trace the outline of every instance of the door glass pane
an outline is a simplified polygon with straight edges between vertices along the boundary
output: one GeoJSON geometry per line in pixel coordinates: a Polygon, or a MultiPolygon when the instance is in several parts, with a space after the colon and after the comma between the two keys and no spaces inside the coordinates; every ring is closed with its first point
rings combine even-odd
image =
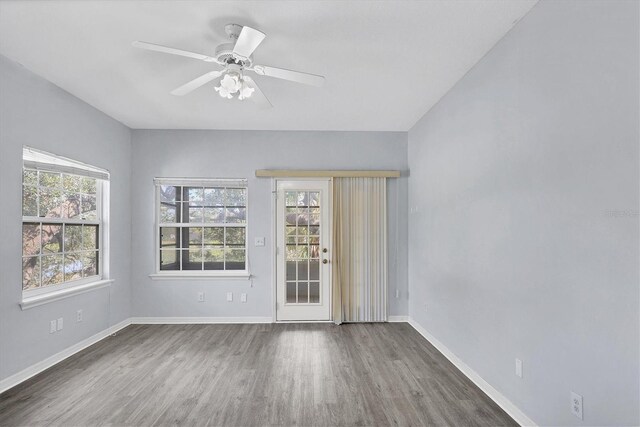
{"type": "Polygon", "coordinates": [[[302,261],[298,261],[298,280],[308,280],[308,262],[309,261],[306,260],[302,261]]]}
{"type": "Polygon", "coordinates": [[[319,287],[319,282],[310,282],[309,287],[309,302],[312,303],[318,303],[320,302],[319,293],[320,285],[319,287]]]}
{"type": "Polygon", "coordinates": [[[287,207],[293,207],[297,206],[297,192],[293,191],[286,191],[285,194],[285,203],[287,207]]]}
{"type": "Polygon", "coordinates": [[[285,191],[285,212],[283,212],[285,223],[286,288],[285,297],[288,304],[295,304],[320,303],[320,227],[320,191],[285,191]]]}
{"type": "Polygon", "coordinates": [[[294,282],[287,282],[286,285],[286,302],[289,303],[296,303],[296,283],[294,282]]]}
{"type": "Polygon", "coordinates": [[[308,282],[298,282],[298,303],[308,303],[308,282]]]}
{"type": "Polygon", "coordinates": [[[309,279],[312,280],[319,280],[319,269],[320,261],[318,260],[311,260],[309,264],[309,279]]]}
{"type": "Polygon", "coordinates": [[[296,279],[296,262],[294,261],[287,261],[286,264],[286,280],[289,281],[295,281],[296,279]]]}

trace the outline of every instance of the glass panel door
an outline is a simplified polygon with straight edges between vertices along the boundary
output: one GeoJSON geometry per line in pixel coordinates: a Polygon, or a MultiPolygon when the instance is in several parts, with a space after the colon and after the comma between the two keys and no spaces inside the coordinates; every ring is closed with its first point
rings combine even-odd
{"type": "Polygon", "coordinates": [[[330,267],[329,262],[330,210],[328,205],[329,197],[329,180],[314,180],[312,181],[278,181],[278,267],[277,271],[278,281],[278,297],[277,320],[330,320],[330,267]]]}

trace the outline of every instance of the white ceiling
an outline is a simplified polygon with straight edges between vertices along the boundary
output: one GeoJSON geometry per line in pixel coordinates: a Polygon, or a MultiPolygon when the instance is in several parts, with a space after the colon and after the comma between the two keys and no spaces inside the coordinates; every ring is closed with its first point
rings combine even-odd
{"type": "Polygon", "coordinates": [[[0,1],[0,53],[10,58],[132,128],[306,130],[353,130],[406,131],[425,113],[534,5],[537,0],[433,0],[429,1],[34,1],[0,1]],[[132,48],[131,41],[140,40],[210,54],[218,44],[226,40],[223,27],[228,23],[248,25],[267,33],[267,37],[253,55],[256,63],[326,75],[325,87],[317,88],[261,76],[255,78],[275,107],[264,111],[253,104],[220,98],[210,84],[184,97],[170,96],[171,90],[217,66],[192,59],[132,48]]]}

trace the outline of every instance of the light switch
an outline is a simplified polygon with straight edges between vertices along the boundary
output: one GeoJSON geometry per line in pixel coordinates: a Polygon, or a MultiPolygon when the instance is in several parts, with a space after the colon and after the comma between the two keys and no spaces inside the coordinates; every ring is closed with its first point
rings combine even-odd
{"type": "Polygon", "coordinates": [[[228,302],[232,302],[233,300],[233,293],[231,292],[227,292],[227,300],[228,302]]]}
{"type": "Polygon", "coordinates": [[[256,247],[261,246],[265,246],[265,238],[263,237],[256,237],[255,240],[255,245],[256,247]]]}
{"type": "Polygon", "coordinates": [[[241,293],[241,301],[242,303],[246,303],[247,301],[247,294],[245,293],[241,293]]]}

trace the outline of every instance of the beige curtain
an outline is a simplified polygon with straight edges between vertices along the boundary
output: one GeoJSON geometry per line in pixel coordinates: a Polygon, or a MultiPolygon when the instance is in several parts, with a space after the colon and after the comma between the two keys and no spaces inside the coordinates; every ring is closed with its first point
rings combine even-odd
{"type": "Polygon", "coordinates": [[[335,323],[350,322],[374,322],[387,321],[387,223],[386,178],[333,178],[333,252],[332,263],[333,315],[335,323]]]}

